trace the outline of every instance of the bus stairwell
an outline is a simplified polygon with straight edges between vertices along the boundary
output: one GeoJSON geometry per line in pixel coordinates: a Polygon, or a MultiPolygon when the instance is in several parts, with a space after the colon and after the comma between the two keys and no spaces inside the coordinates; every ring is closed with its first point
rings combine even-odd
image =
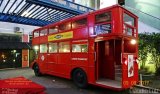
{"type": "Polygon", "coordinates": [[[110,39],[112,40],[107,40],[96,42],[96,51],[97,55],[96,58],[97,56],[96,67],[97,70],[96,75],[96,83],[101,85],[117,88],[122,88],[122,73],[121,56],[121,40],[120,40],[110,39]]]}

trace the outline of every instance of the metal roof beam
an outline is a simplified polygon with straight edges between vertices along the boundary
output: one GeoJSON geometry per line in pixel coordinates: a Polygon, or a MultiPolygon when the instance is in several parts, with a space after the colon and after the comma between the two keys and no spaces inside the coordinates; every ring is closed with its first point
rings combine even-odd
{"type": "MultiPolygon", "coordinates": [[[[1,17],[0,15],[0,21],[7,22],[16,23],[29,25],[40,26],[44,26],[42,24],[36,23],[38,24],[30,23],[28,22],[33,22],[42,21],[40,20],[31,19],[19,16],[15,16],[7,14],[1,13],[0,12],[1,17]],[[15,19],[19,19],[17,18],[22,19],[27,19],[27,22],[23,23],[18,21],[19,20],[13,20],[15,19]],[[4,16],[8,16],[7,19],[3,19],[4,16]]],[[[45,25],[47,25],[46,23],[45,25]]]]}
{"type": "Polygon", "coordinates": [[[10,1],[11,0],[8,0],[7,3],[3,9],[2,12],[2,14],[5,10],[10,1]]]}
{"type": "Polygon", "coordinates": [[[16,6],[18,7],[15,7],[15,8],[12,13],[13,13],[17,10],[20,5],[21,3],[22,5],[23,0],[16,6]]]}
{"type": "Polygon", "coordinates": [[[21,16],[31,5],[32,4],[27,4],[17,15],[21,16]]]}
{"type": "Polygon", "coordinates": [[[30,18],[27,19],[24,19],[20,21],[21,23],[21,21],[24,22],[28,22],[28,19],[32,19],[35,20],[34,22],[33,21],[29,23],[34,23],[38,24],[41,23],[42,24],[46,24],[44,22],[37,20],[37,22],[36,19],[30,18]]]}
{"type": "MultiPolygon", "coordinates": [[[[49,16],[53,15],[52,16],[56,14],[57,13],[59,13],[59,11],[55,11],[51,13],[54,13],[49,16]]],[[[44,19],[49,18],[47,16],[43,18],[41,19],[44,19]]]]}
{"type": "Polygon", "coordinates": [[[3,0],[1,0],[0,5],[1,6],[3,2],[3,0]]]}
{"type": "MultiPolygon", "coordinates": [[[[31,8],[31,9],[27,11],[30,15],[32,13],[30,13],[36,6],[35,4],[34,7],[31,8]]],[[[27,13],[23,16],[26,17],[24,16],[29,15],[27,13]]]]}
{"type": "Polygon", "coordinates": [[[80,5],[75,3],[64,0],[60,2],[61,1],[49,0],[27,0],[25,1],[33,4],[41,5],[46,7],[53,8],[58,10],[65,11],[72,14],[77,14],[75,15],[81,14],[86,12],[90,12],[87,10],[92,9],[85,6],[80,5]],[[81,9],[84,8],[82,9],[86,11],[79,10],[81,9]],[[73,6],[76,6],[74,9],[73,6]],[[81,6],[82,8],[80,8],[81,6]]]}
{"type": "Polygon", "coordinates": [[[43,9],[40,9],[32,14],[33,15],[29,17],[35,18],[35,19],[41,15],[41,12],[42,14],[45,10],[45,8],[41,8],[43,9]]]}
{"type": "Polygon", "coordinates": [[[17,15],[26,7],[30,4],[29,3],[25,3],[21,8],[22,9],[18,9],[20,10],[15,14],[17,15]]]}
{"type": "Polygon", "coordinates": [[[57,20],[60,21],[61,19],[62,14],[65,15],[67,13],[61,12],[53,15],[52,14],[53,18],[52,16],[52,21],[55,20],[53,21],[57,20]]]}
{"type": "Polygon", "coordinates": [[[14,0],[14,1],[8,10],[7,13],[8,14],[10,10],[16,2],[18,0],[14,0]]]}
{"type": "MultiPolygon", "coordinates": [[[[38,6],[38,8],[33,11],[27,16],[25,17],[34,18],[32,17],[39,13],[42,9],[40,7],[42,6],[38,6]]],[[[44,8],[43,7],[43,9],[44,9],[44,8]]]]}
{"type": "Polygon", "coordinates": [[[41,19],[43,17],[47,15],[47,9],[45,9],[45,11],[38,17],[37,18],[37,19],[41,19]]]}

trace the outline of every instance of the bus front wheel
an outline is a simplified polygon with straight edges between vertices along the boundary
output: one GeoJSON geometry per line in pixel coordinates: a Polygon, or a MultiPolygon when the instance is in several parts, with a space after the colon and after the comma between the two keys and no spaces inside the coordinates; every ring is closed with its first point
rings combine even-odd
{"type": "Polygon", "coordinates": [[[39,67],[36,63],[33,68],[34,70],[35,76],[41,76],[42,74],[41,75],[39,67]]]}
{"type": "Polygon", "coordinates": [[[86,88],[88,84],[87,77],[86,73],[81,69],[77,69],[73,71],[72,78],[74,82],[78,87],[82,88],[86,88]]]}

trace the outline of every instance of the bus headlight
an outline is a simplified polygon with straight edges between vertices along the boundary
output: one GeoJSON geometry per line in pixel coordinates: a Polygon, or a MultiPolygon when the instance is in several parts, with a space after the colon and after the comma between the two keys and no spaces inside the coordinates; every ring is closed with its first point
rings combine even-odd
{"type": "Polygon", "coordinates": [[[38,46],[34,46],[34,49],[37,50],[40,48],[38,46]]]}
{"type": "Polygon", "coordinates": [[[138,42],[134,39],[131,39],[131,44],[134,45],[138,42]]]}

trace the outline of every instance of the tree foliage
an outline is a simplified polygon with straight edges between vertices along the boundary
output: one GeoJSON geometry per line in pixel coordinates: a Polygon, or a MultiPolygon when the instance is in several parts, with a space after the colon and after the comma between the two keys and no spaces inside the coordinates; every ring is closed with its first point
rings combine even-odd
{"type": "Polygon", "coordinates": [[[152,54],[152,61],[155,65],[156,70],[157,69],[160,67],[160,33],[142,33],[144,34],[139,34],[139,60],[141,64],[141,68],[144,68],[146,60],[147,60],[147,54],[150,53],[152,54]]]}

